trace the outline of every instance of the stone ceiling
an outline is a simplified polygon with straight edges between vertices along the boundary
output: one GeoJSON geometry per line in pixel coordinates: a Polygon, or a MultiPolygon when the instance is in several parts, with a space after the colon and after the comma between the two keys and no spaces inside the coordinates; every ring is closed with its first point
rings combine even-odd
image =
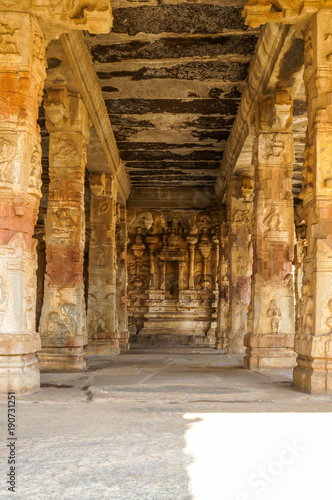
{"type": "Polygon", "coordinates": [[[167,0],[135,1],[113,0],[114,25],[110,35],[85,35],[86,40],[101,87],[121,157],[129,174],[132,188],[145,187],[214,186],[228,136],[235,118],[259,32],[245,26],[241,13],[244,1],[223,2],[210,0],[185,1],[167,0]]]}

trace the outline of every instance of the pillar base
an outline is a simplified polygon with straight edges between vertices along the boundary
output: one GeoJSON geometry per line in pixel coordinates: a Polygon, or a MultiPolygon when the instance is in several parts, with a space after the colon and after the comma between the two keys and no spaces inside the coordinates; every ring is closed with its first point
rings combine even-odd
{"type": "Polygon", "coordinates": [[[84,357],[85,353],[83,346],[79,347],[67,348],[45,348],[40,352],[38,354],[38,364],[41,372],[82,372],[87,371],[88,367],[87,361],[84,357]]]}
{"type": "Polygon", "coordinates": [[[294,336],[286,334],[257,334],[255,335],[246,335],[245,337],[246,355],[244,359],[244,366],[248,369],[255,369],[257,370],[269,368],[285,369],[294,368],[296,365],[296,354],[294,350],[294,336]]]}
{"type": "Polygon", "coordinates": [[[107,340],[109,341],[92,341],[88,343],[86,350],[86,354],[89,356],[109,356],[116,355],[120,354],[120,349],[119,344],[117,340],[113,341],[107,340]]]}
{"type": "Polygon", "coordinates": [[[215,345],[215,349],[222,350],[226,351],[228,347],[229,341],[226,337],[217,337],[216,340],[215,345]]]}
{"type": "Polygon", "coordinates": [[[31,391],[40,387],[40,375],[37,363],[37,356],[32,353],[29,354],[4,356],[0,356],[0,393],[7,393],[11,391],[18,393],[26,393],[31,391]]]}
{"type": "Polygon", "coordinates": [[[332,361],[326,358],[318,359],[299,356],[297,360],[298,366],[295,367],[293,372],[294,388],[299,391],[310,394],[332,394],[332,361]]]}
{"type": "Polygon", "coordinates": [[[228,354],[232,355],[245,354],[245,348],[241,346],[235,346],[237,345],[231,346],[233,345],[229,345],[225,348],[225,352],[228,354]]]}
{"type": "Polygon", "coordinates": [[[119,343],[120,352],[127,351],[131,350],[130,349],[130,345],[129,341],[123,341],[119,343]]]}

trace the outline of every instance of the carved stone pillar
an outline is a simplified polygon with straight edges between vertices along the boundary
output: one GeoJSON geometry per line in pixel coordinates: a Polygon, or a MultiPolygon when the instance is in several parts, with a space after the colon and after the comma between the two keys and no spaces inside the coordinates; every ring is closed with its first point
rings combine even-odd
{"type": "Polygon", "coordinates": [[[195,288],[195,281],[194,283],[195,277],[195,246],[198,240],[197,236],[189,235],[187,238],[187,242],[189,245],[189,267],[188,286],[189,290],[194,290],[195,288]]]}
{"type": "Polygon", "coordinates": [[[58,371],[69,370],[78,371],[85,370],[87,366],[84,357],[84,347],[87,343],[85,303],[84,299],[83,266],[85,235],[84,200],[84,184],[86,157],[86,146],[89,136],[89,119],[85,108],[78,94],[68,93],[65,88],[50,90],[45,101],[46,124],[50,134],[49,151],[49,174],[50,178],[48,204],[46,220],[46,269],[43,305],[40,324],[40,331],[42,343],[42,351],[39,355],[40,369],[46,371],[58,371]]]}
{"type": "Polygon", "coordinates": [[[248,308],[251,298],[252,253],[251,238],[252,210],[253,190],[253,180],[246,176],[238,177],[236,176],[232,178],[228,192],[229,234],[230,287],[230,319],[227,331],[228,344],[227,342],[226,352],[232,354],[239,354],[244,353],[244,336],[247,332],[247,318],[248,308]]]}
{"type": "Polygon", "coordinates": [[[126,208],[119,208],[119,216],[116,228],[116,239],[118,255],[118,268],[116,277],[117,291],[116,311],[117,315],[117,336],[118,338],[120,351],[129,350],[130,346],[129,341],[129,337],[127,313],[127,233],[126,208]]]}
{"type": "Polygon", "coordinates": [[[14,391],[24,392],[39,386],[39,375],[36,353],[40,348],[40,339],[35,326],[36,270],[37,266],[36,241],[32,238],[36,221],[41,193],[41,151],[39,130],[37,126],[38,108],[41,102],[43,84],[46,74],[44,37],[35,18],[28,13],[0,12],[1,21],[0,52],[0,241],[0,392],[14,391]]]}
{"type": "Polygon", "coordinates": [[[78,1],[74,10],[68,2],[57,2],[56,7],[51,0],[40,2],[17,2],[0,2],[1,33],[0,38],[0,182],[1,188],[0,209],[0,392],[9,390],[24,392],[39,386],[39,373],[36,363],[36,353],[40,348],[40,339],[35,330],[36,259],[36,245],[32,237],[37,216],[40,197],[41,155],[39,130],[37,126],[38,109],[41,102],[45,72],[45,39],[50,40],[65,32],[78,29],[96,33],[109,31],[112,20],[110,5],[101,0],[78,1]]]}
{"type": "Polygon", "coordinates": [[[155,288],[156,275],[155,266],[155,259],[154,252],[157,246],[158,242],[158,237],[154,236],[147,236],[146,240],[148,244],[149,254],[150,275],[149,282],[149,290],[154,290],[155,288]]]}
{"type": "Polygon", "coordinates": [[[294,159],[294,151],[292,131],[292,103],[287,92],[279,90],[264,100],[259,109],[259,115],[256,120],[257,136],[254,146],[255,188],[254,215],[254,268],[251,305],[252,325],[245,338],[246,349],[245,366],[256,369],[268,367],[293,367],[295,363],[294,340],[294,295],[292,269],[294,238],[294,217],[291,179],[294,159]]]}
{"type": "Polygon", "coordinates": [[[91,202],[90,217],[90,225],[91,229],[89,253],[89,285],[87,323],[89,342],[87,350],[88,355],[102,355],[119,354],[119,342],[116,331],[116,272],[117,268],[115,239],[116,225],[116,190],[113,177],[101,173],[90,175],[91,202]]]}
{"type": "Polygon", "coordinates": [[[303,202],[303,212],[306,229],[306,250],[303,261],[303,276],[299,326],[296,337],[295,349],[298,354],[297,365],[294,371],[294,386],[303,392],[314,393],[332,392],[332,173],[331,169],[332,149],[332,68],[331,63],[332,41],[332,9],[317,12],[311,19],[305,33],[305,66],[304,77],[308,106],[308,125],[303,170],[303,189],[301,195],[303,202]]]}
{"type": "Polygon", "coordinates": [[[220,248],[219,263],[217,271],[218,275],[219,289],[217,313],[216,344],[216,348],[226,350],[229,343],[227,336],[229,321],[229,305],[230,301],[229,284],[229,260],[228,262],[229,253],[228,249],[229,243],[229,232],[227,222],[222,222],[220,229],[220,248]]]}

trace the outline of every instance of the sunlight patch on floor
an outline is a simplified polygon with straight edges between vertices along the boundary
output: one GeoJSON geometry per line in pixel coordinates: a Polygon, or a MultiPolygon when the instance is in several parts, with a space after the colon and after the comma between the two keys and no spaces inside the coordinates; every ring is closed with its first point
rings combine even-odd
{"type": "Polygon", "coordinates": [[[186,447],[185,452],[192,457],[192,462],[187,468],[190,479],[191,494],[194,500],[288,500],[300,498],[304,500],[315,498],[327,498],[327,493],[331,487],[331,463],[329,452],[332,446],[332,434],[330,430],[332,418],[330,413],[206,413],[194,414],[188,413],[183,416],[188,421],[189,427],[185,434],[186,447]]]}

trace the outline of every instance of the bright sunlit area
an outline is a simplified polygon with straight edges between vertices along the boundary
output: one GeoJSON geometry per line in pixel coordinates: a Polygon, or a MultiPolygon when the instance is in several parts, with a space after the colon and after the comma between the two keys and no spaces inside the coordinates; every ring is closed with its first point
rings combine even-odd
{"type": "Polygon", "coordinates": [[[188,413],[183,416],[191,424],[185,435],[186,447],[185,452],[193,458],[187,469],[190,479],[190,489],[193,500],[282,500],[299,499],[304,500],[330,498],[331,493],[331,466],[330,451],[332,446],[331,413],[192,413],[188,413]]]}

